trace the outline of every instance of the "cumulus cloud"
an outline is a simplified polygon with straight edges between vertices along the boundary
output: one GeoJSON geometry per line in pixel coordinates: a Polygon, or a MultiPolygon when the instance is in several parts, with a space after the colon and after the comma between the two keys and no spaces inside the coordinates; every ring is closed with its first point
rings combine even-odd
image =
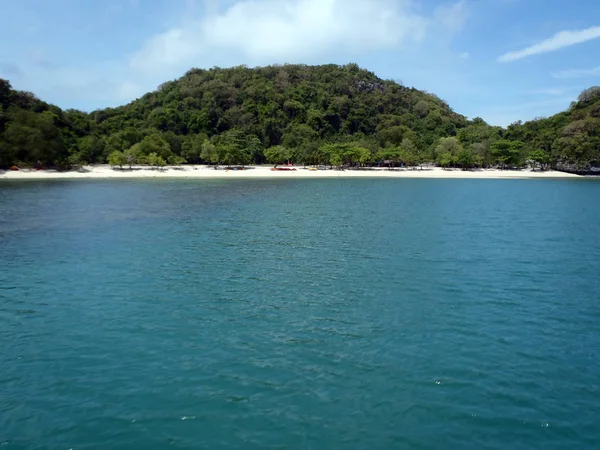
{"type": "Polygon", "coordinates": [[[584,69],[571,69],[559,71],[552,74],[553,78],[563,79],[580,78],[600,76],[600,67],[594,67],[596,68],[584,69]]]}
{"type": "Polygon", "coordinates": [[[535,55],[546,53],[562,49],[574,45],[586,42],[595,39],[600,38],[600,25],[582,30],[561,31],[550,38],[523,49],[515,51],[511,51],[500,56],[497,60],[502,63],[515,61],[535,55]]]}
{"type": "MultiPolygon", "coordinates": [[[[47,100],[66,106],[75,106],[89,109],[99,106],[115,106],[131,100],[156,87],[163,82],[180,76],[193,67],[207,68],[217,66],[226,67],[245,64],[250,66],[280,63],[341,63],[359,60],[376,52],[387,52],[387,57],[394,58],[400,51],[417,49],[420,55],[427,54],[429,59],[443,46],[445,51],[450,41],[449,37],[463,27],[469,10],[467,0],[447,0],[439,7],[427,10],[416,0],[186,0],[169,6],[164,31],[146,37],[130,55],[113,55],[113,59],[81,63],[74,61],[66,67],[44,55],[38,57],[30,56],[19,77],[13,77],[17,89],[22,86],[34,91],[47,100]],[[41,64],[42,60],[53,64],[41,64]]],[[[143,5],[139,0],[126,0],[116,4],[131,8],[143,5]]],[[[3,63],[0,72],[10,72],[12,67],[3,63]]]]}
{"type": "Polygon", "coordinates": [[[463,25],[467,10],[466,3],[462,1],[440,7],[428,17],[417,12],[411,0],[241,0],[223,9],[207,8],[204,17],[186,22],[178,27],[172,28],[147,40],[140,51],[133,55],[129,62],[132,68],[143,71],[163,70],[169,67],[176,67],[181,70],[193,66],[230,65],[227,63],[257,65],[288,62],[314,62],[328,55],[344,55],[350,58],[367,52],[400,48],[405,44],[423,41],[431,23],[435,22],[451,32],[459,30],[463,25]]]}

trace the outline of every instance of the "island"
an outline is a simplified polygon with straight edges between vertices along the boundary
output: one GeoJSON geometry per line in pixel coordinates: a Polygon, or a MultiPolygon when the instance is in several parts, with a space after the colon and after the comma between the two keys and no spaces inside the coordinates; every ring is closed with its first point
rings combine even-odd
{"type": "Polygon", "coordinates": [[[9,178],[71,173],[74,177],[95,176],[240,176],[367,176],[528,177],[596,174],[600,163],[600,87],[593,87],[582,92],[568,110],[548,118],[515,123],[505,128],[490,125],[480,118],[469,119],[453,111],[447,103],[435,95],[380,78],[355,64],[332,65],[287,65],[250,68],[243,66],[231,68],[193,69],[177,80],[167,82],[127,105],[89,112],[61,108],[44,102],[31,93],[14,90],[8,80],[0,79],[0,177],[9,178]],[[283,164],[292,164],[302,170],[286,171],[272,170],[283,164]]]}

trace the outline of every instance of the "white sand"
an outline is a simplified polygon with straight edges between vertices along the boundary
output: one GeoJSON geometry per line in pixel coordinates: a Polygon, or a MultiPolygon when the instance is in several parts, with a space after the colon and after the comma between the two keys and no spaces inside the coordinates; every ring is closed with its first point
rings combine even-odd
{"type": "Polygon", "coordinates": [[[380,168],[369,170],[319,170],[315,171],[297,167],[297,171],[272,171],[270,166],[259,166],[249,167],[245,170],[227,170],[223,167],[218,170],[207,166],[193,166],[169,167],[159,170],[155,170],[145,167],[136,167],[132,170],[124,169],[113,169],[107,165],[86,166],[79,171],[61,172],[46,170],[36,170],[24,169],[17,171],[10,171],[0,172],[0,180],[71,179],[133,178],[194,178],[211,179],[272,178],[332,178],[339,177],[350,178],[361,177],[384,178],[554,178],[576,178],[580,176],[561,172],[551,171],[544,172],[525,170],[516,171],[487,169],[481,170],[465,171],[457,169],[444,169],[436,167],[420,169],[390,169],[380,168]]]}

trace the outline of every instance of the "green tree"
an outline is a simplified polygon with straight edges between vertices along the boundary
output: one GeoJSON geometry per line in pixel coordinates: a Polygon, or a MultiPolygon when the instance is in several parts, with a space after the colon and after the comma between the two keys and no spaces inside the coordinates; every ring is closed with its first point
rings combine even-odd
{"type": "Polygon", "coordinates": [[[339,166],[343,163],[342,154],[343,148],[338,144],[333,144],[330,143],[322,145],[319,149],[317,159],[318,163],[329,164],[332,169],[334,165],[335,166],[339,166]]]}
{"type": "Polygon", "coordinates": [[[547,153],[540,149],[536,149],[529,154],[529,160],[530,160],[543,171],[546,170],[550,162],[550,157],[547,153]]]}
{"type": "Polygon", "coordinates": [[[497,163],[503,168],[519,166],[521,162],[521,150],[523,146],[523,143],[519,141],[510,141],[505,139],[494,142],[491,147],[492,156],[497,163]]]}
{"type": "Polygon", "coordinates": [[[448,152],[443,152],[438,154],[438,162],[440,166],[445,167],[450,167],[456,165],[457,161],[457,157],[454,155],[448,152]]]}
{"type": "Polygon", "coordinates": [[[489,167],[492,163],[492,159],[490,150],[490,146],[488,142],[478,142],[470,145],[469,148],[473,154],[478,166],[484,167],[489,167]]]}
{"type": "Polygon", "coordinates": [[[401,144],[404,137],[411,130],[407,127],[402,125],[400,126],[394,126],[387,128],[382,129],[377,135],[381,146],[383,147],[394,146],[398,146],[401,144]]]}
{"type": "Polygon", "coordinates": [[[407,166],[421,165],[425,162],[425,158],[414,143],[410,138],[404,138],[402,141],[400,146],[402,158],[407,166]]]}
{"type": "Polygon", "coordinates": [[[252,136],[246,136],[239,130],[230,130],[213,139],[219,161],[229,166],[236,164],[249,164],[252,158],[252,152],[255,148],[255,142],[252,136]]]}
{"type": "Polygon", "coordinates": [[[455,166],[458,164],[458,156],[464,152],[464,148],[456,137],[448,137],[446,138],[440,138],[436,147],[435,152],[437,156],[437,161],[442,167],[446,167],[455,166]]]}
{"type": "Polygon", "coordinates": [[[123,152],[119,151],[113,151],[108,157],[108,163],[113,167],[118,166],[122,169],[124,164],[125,166],[128,162],[128,160],[126,156],[123,152]]]}
{"type": "Polygon", "coordinates": [[[247,161],[257,164],[262,163],[264,154],[264,148],[261,141],[256,135],[252,134],[246,134],[242,146],[244,150],[248,155],[249,160],[247,161]]]}
{"type": "Polygon", "coordinates": [[[164,160],[168,159],[172,155],[170,144],[158,133],[153,133],[143,138],[139,145],[139,150],[142,154],[147,156],[151,154],[151,153],[155,153],[159,156],[164,160]]]}
{"type": "Polygon", "coordinates": [[[202,147],[205,141],[208,140],[208,136],[204,134],[187,135],[182,144],[181,154],[188,162],[193,163],[199,163],[203,159],[202,154],[202,147]]]}
{"type": "Polygon", "coordinates": [[[172,131],[171,130],[164,132],[160,135],[169,145],[171,153],[179,156],[182,152],[182,148],[184,140],[183,136],[177,135],[172,131]]]}
{"type": "Polygon", "coordinates": [[[285,147],[281,146],[274,146],[264,150],[264,155],[267,161],[268,162],[275,165],[275,167],[280,164],[284,164],[290,160],[292,156],[292,152],[285,147]]]}
{"type": "Polygon", "coordinates": [[[463,170],[467,170],[477,166],[480,164],[479,158],[473,152],[470,148],[463,148],[456,156],[456,164],[460,166],[463,170]]]}
{"type": "Polygon", "coordinates": [[[5,106],[9,104],[12,89],[9,81],[4,79],[0,78],[0,105],[5,106]]]}
{"type": "Polygon", "coordinates": [[[168,163],[173,166],[178,166],[186,162],[186,159],[183,157],[175,154],[171,154],[168,159],[168,163]]]}
{"type": "Polygon", "coordinates": [[[31,151],[41,152],[44,144],[44,140],[41,132],[35,128],[16,122],[9,122],[2,136],[4,143],[2,152],[0,155],[0,160],[5,167],[28,161],[35,162],[40,155],[39,153],[34,156],[31,155],[31,151]]]}
{"type": "Polygon", "coordinates": [[[220,162],[219,155],[215,146],[210,140],[206,139],[203,143],[201,148],[201,152],[200,156],[203,161],[213,164],[217,164],[220,162]]]}
{"type": "Polygon", "coordinates": [[[81,162],[91,164],[104,162],[103,154],[105,145],[103,139],[94,135],[89,135],[81,138],[77,141],[78,157],[81,162]]]}
{"type": "Polygon", "coordinates": [[[145,164],[145,156],[142,151],[139,143],[135,144],[124,152],[125,158],[126,158],[126,162],[129,166],[130,170],[134,164],[145,164]]]}
{"type": "Polygon", "coordinates": [[[154,152],[153,152],[146,156],[146,163],[152,167],[157,169],[165,166],[166,165],[166,161],[161,156],[154,152]]]}
{"type": "Polygon", "coordinates": [[[322,145],[319,149],[319,162],[329,164],[331,167],[336,166],[363,164],[370,160],[372,156],[371,150],[351,142],[349,143],[330,143],[322,145]]]}
{"type": "Polygon", "coordinates": [[[329,162],[332,168],[334,166],[338,167],[342,165],[343,161],[341,153],[335,151],[329,154],[329,162]]]}
{"type": "Polygon", "coordinates": [[[368,149],[367,148],[358,146],[359,147],[354,147],[356,148],[357,158],[358,163],[362,166],[364,165],[372,159],[372,152],[368,149]]]}

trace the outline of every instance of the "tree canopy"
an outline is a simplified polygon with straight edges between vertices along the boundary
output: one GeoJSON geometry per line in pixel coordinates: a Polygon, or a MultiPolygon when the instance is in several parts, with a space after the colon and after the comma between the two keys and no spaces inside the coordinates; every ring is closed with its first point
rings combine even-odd
{"type": "Polygon", "coordinates": [[[116,166],[146,164],[158,167],[163,163],[254,164],[287,162],[337,165],[394,164],[415,165],[430,162],[449,167],[519,167],[530,164],[543,169],[551,167],[582,172],[600,163],[600,87],[586,89],[567,111],[549,118],[513,124],[505,129],[488,125],[480,117],[470,120],[452,110],[445,102],[434,95],[379,78],[354,64],[314,66],[289,65],[248,68],[243,66],[226,69],[193,69],[177,80],[164,83],[157,89],[126,105],[87,113],[75,110],[63,110],[38,99],[31,93],[13,90],[8,80],[0,80],[0,166],[29,165],[68,167],[83,164],[108,162],[116,166]]]}

